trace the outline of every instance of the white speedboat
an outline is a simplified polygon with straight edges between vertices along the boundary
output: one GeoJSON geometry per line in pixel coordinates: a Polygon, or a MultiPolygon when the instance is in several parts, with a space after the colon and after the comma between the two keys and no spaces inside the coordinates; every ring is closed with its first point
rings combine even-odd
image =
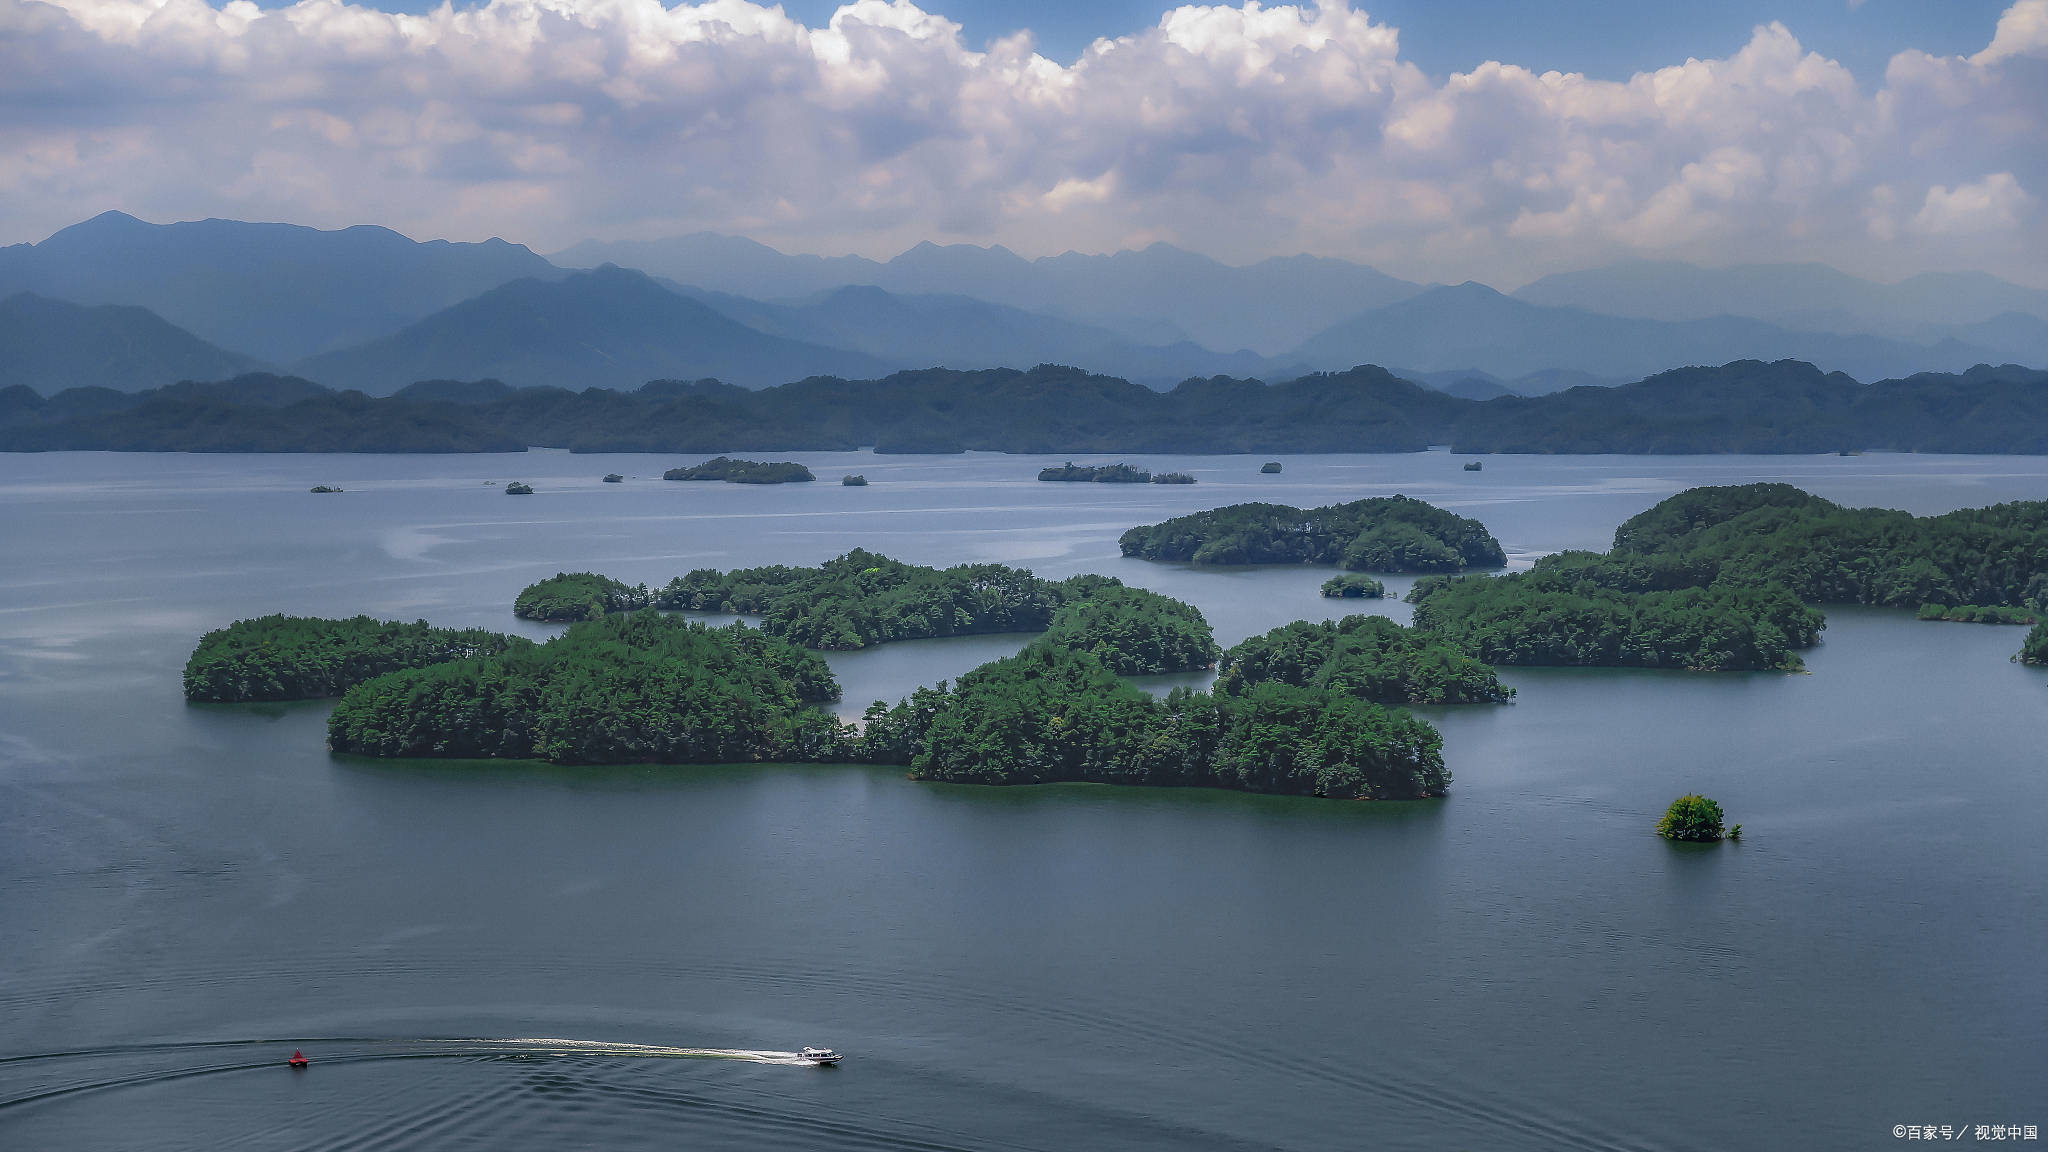
{"type": "Polygon", "coordinates": [[[798,1057],[801,1061],[816,1066],[833,1065],[841,1060],[841,1056],[834,1050],[823,1048],[815,1048],[806,1046],[798,1053],[798,1057]]]}

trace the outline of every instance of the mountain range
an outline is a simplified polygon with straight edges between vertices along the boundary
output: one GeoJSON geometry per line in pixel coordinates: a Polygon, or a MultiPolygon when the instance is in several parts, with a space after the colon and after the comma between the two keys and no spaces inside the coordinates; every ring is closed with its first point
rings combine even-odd
{"type": "Polygon", "coordinates": [[[383,228],[320,229],[219,220],[159,225],[108,212],[36,243],[0,249],[0,385],[20,382],[45,393],[85,385],[135,390],[266,367],[381,396],[426,379],[631,389],[650,379],[716,379],[757,388],[816,374],[872,378],[903,369],[1071,366],[1165,389],[1184,379],[1220,376],[1273,380],[1373,363],[1464,398],[1542,394],[1584,384],[1616,384],[1678,366],[1795,358],[1866,380],[1997,363],[2048,364],[2048,293],[1975,274],[1930,274],[1887,286],[1817,265],[1747,265],[1716,269],[1646,261],[1548,277],[1505,295],[1479,283],[1425,287],[1341,260],[1300,256],[1235,267],[1163,244],[1101,256],[1072,253],[1030,260],[999,247],[921,244],[889,260],[787,255],[747,239],[701,234],[667,241],[579,245],[547,259],[516,243],[416,242],[383,228]]]}

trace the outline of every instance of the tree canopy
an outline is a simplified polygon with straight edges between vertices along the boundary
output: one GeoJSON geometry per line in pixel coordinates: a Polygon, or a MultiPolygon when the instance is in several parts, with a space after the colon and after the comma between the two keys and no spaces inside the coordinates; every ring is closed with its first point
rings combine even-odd
{"type": "Polygon", "coordinates": [[[1304,510],[1280,504],[1246,503],[1205,511],[1127,530],[1118,541],[1122,554],[1147,559],[1221,565],[1270,563],[1339,564],[1346,569],[1398,573],[1436,573],[1503,566],[1506,558],[1497,540],[1477,521],[1450,513],[1421,501],[1398,495],[1304,510]]]}
{"type": "Polygon", "coordinates": [[[1246,640],[1223,653],[1216,692],[1240,697],[1262,683],[1280,683],[1334,692],[1383,704],[1452,704],[1508,701],[1514,690],[1500,684],[1493,669],[1467,655],[1447,640],[1378,616],[1353,615],[1336,622],[1294,622],[1246,640]]]}
{"type": "Polygon", "coordinates": [[[409,623],[380,621],[365,615],[339,620],[274,615],[238,621],[202,636],[184,669],[183,682],[187,699],[211,702],[279,701],[340,695],[355,684],[389,671],[497,654],[531,645],[526,639],[475,629],[436,628],[423,621],[409,623]]]}
{"type": "Polygon", "coordinates": [[[561,573],[528,586],[515,598],[514,611],[519,618],[556,622],[568,622],[595,619],[609,612],[630,611],[650,606],[654,598],[645,585],[629,586],[620,581],[590,572],[561,573]]]}
{"type": "Polygon", "coordinates": [[[740,624],[720,629],[642,611],[582,623],[544,644],[381,675],[350,688],[328,721],[328,744],[333,751],[395,757],[511,757],[574,764],[637,762],[688,763],[837,758],[847,735],[830,714],[810,705],[838,698],[839,687],[821,658],[740,624]]]}

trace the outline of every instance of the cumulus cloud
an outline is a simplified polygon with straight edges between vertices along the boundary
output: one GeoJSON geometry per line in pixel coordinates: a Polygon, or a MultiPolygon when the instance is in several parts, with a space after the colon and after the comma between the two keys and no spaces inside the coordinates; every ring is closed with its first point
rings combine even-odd
{"type": "Polygon", "coordinates": [[[426,236],[508,235],[545,248],[574,241],[719,229],[808,250],[886,253],[923,238],[1002,242],[1024,251],[1103,250],[1162,237],[1234,260],[1306,250],[1367,260],[1411,277],[1504,280],[1636,254],[1702,259],[1823,259],[1880,275],[1963,263],[2038,282],[2045,235],[2031,192],[2048,181],[2048,0],[2018,0],[1972,57],[1904,53],[1870,86],[1771,23],[1728,59],[1690,60],[1613,83],[1493,61],[1439,80],[1401,58],[1398,32],[1341,3],[1178,7],[1140,34],[1099,41],[1066,67],[1037,55],[1027,34],[970,49],[957,25],[906,0],[856,0],[815,28],[747,0],[507,0],[407,16],[326,0],[263,11],[243,0],[0,0],[0,216],[22,241],[106,207],[160,219],[226,214],[334,225],[373,220],[426,236]]]}

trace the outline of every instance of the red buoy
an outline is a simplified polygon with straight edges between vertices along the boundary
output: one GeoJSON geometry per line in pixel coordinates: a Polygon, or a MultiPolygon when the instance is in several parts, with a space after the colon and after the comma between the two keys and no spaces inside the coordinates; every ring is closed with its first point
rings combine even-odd
{"type": "Polygon", "coordinates": [[[300,1051],[296,1049],[287,1062],[289,1067],[296,1069],[302,1069],[308,1066],[309,1060],[300,1051]]]}

